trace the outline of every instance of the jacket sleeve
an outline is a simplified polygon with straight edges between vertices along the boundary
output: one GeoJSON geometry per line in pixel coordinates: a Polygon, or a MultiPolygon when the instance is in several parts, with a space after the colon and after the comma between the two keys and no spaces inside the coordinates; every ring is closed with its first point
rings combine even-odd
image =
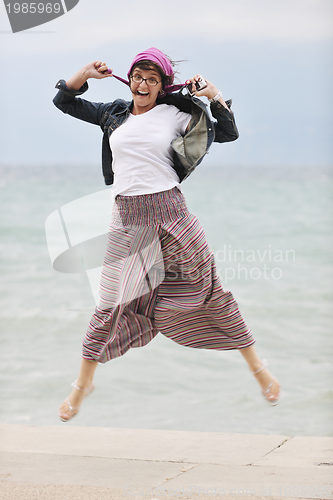
{"type": "Polygon", "coordinates": [[[93,124],[100,125],[102,117],[108,104],[91,102],[77,97],[77,96],[81,95],[88,90],[88,84],[86,81],[79,90],[70,89],[66,86],[66,82],[63,80],[59,80],[55,86],[58,90],[58,92],[54,98],[53,101],[56,107],[65,113],[82,120],[93,124]]]}
{"type": "MultiPolygon", "coordinates": [[[[236,140],[239,136],[238,130],[235,121],[233,112],[227,109],[218,101],[210,105],[211,112],[213,117],[218,121],[214,123],[215,131],[215,136],[214,141],[219,143],[228,142],[236,140]]],[[[226,103],[230,109],[232,102],[233,101],[229,100],[226,103]]]]}

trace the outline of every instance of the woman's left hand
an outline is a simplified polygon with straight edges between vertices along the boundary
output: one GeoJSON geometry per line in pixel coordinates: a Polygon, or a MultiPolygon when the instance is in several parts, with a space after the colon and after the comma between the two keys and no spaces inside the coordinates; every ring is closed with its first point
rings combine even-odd
{"type": "MultiPolygon", "coordinates": [[[[198,97],[202,97],[204,96],[208,98],[208,99],[212,99],[216,97],[219,92],[218,88],[216,86],[201,75],[199,74],[198,74],[186,81],[186,84],[192,83],[192,91],[194,95],[198,97]],[[207,85],[204,89],[197,91],[195,89],[195,82],[199,81],[202,77],[205,81],[207,85]]],[[[224,107],[230,111],[221,94],[221,96],[218,100],[224,107]]]]}
{"type": "Polygon", "coordinates": [[[217,87],[210,82],[199,74],[198,74],[186,81],[186,84],[192,83],[192,91],[196,97],[202,97],[204,96],[210,99],[214,98],[217,95],[218,91],[217,87]],[[202,77],[205,81],[207,85],[204,89],[197,91],[195,89],[195,82],[198,82],[202,77]]]}

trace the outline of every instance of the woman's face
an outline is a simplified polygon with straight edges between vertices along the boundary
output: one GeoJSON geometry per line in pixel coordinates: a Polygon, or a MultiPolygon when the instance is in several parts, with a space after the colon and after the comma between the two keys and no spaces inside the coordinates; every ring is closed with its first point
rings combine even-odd
{"type": "Polygon", "coordinates": [[[145,79],[139,83],[135,82],[131,77],[130,82],[130,88],[132,92],[133,98],[134,103],[132,113],[135,114],[141,114],[146,112],[155,107],[157,98],[159,93],[162,89],[161,75],[156,68],[148,69],[142,69],[138,67],[134,67],[131,76],[143,77],[141,78],[145,79]],[[152,79],[159,83],[156,85],[149,85],[146,80],[150,81],[148,79],[152,79]]]}

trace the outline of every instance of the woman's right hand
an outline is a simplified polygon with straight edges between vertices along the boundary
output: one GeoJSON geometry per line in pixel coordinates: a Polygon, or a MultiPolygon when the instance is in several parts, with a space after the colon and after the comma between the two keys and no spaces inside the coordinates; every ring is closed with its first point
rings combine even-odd
{"type": "Polygon", "coordinates": [[[109,69],[105,62],[100,61],[96,60],[86,65],[74,75],[66,82],[67,87],[72,89],[79,90],[84,83],[90,78],[101,79],[114,76],[112,74],[112,69],[109,69]]]}
{"type": "Polygon", "coordinates": [[[85,66],[87,74],[89,75],[88,78],[102,79],[103,78],[112,77],[112,69],[109,69],[105,62],[99,61],[97,60],[85,66]]]}

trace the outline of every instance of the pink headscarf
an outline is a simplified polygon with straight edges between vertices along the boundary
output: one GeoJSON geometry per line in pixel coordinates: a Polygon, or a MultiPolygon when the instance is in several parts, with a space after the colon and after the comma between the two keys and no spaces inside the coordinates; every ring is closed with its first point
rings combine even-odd
{"type": "MultiPolygon", "coordinates": [[[[152,47],[143,52],[137,54],[133,60],[127,75],[129,80],[133,66],[137,63],[141,61],[146,60],[150,61],[158,65],[166,75],[172,77],[172,84],[174,80],[174,73],[172,65],[168,57],[162,52],[159,49],[152,47]]],[[[164,90],[165,93],[170,93],[179,90],[185,86],[185,84],[180,84],[178,85],[170,85],[165,87],[164,90]]],[[[129,82],[115,75],[112,75],[116,78],[129,86],[129,82]]]]}

